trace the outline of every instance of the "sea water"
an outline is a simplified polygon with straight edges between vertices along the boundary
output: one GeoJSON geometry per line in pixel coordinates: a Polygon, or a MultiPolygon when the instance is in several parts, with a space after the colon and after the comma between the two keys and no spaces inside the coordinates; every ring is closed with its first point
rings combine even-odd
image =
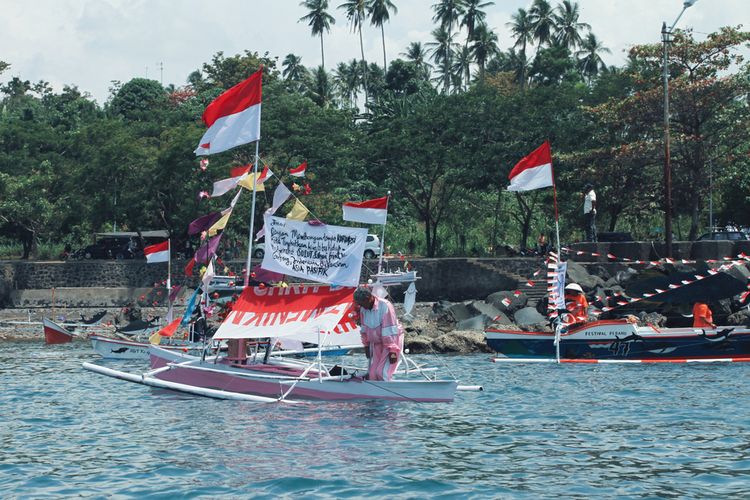
{"type": "MultiPolygon", "coordinates": [[[[120,362],[99,360],[85,342],[52,346],[13,342],[0,344],[0,494],[3,498],[78,497],[166,498],[185,497],[347,498],[352,497],[436,498],[673,497],[750,497],[750,364],[654,365],[501,365],[491,363],[489,354],[416,357],[469,384],[483,385],[485,392],[459,392],[452,404],[422,404],[375,401],[338,403],[316,402],[288,405],[222,401],[183,395],[108,378],[81,369],[81,362],[92,361],[132,372],[142,372],[147,362],[120,362]]],[[[347,358],[349,364],[362,358],[355,355],[347,358]]]]}

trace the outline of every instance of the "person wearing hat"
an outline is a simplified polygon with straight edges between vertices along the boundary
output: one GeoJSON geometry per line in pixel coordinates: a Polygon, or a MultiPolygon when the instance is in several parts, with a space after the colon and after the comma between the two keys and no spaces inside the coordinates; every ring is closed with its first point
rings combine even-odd
{"type": "Polygon", "coordinates": [[[362,342],[365,348],[365,354],[369,361],[368,380],[391,380],[398,366],[403,348],[404,331],[397,318],[394,306],[388,300],[376,296],[367,287],[359,287],[354,293],[354,301],[359,307],[359,317],[362,342]]]}
{"type": "Polygon", "coordinates": [[[589,305],[581,287],[575,283],[570,283],[565,288],[565,298],[566,308],[573,317],[572,323],[577,323],[586,322],[588,319],[588,307],[589,305]]]}
{"type": "Polygon", "coordinates": [[[593,188],[593,185],[589,183],[585,185],[583,192],[584,198],[583,210],[584,214],[584,230],[586,241],[593,242],[597,242],[596,219],[596,195],[593,188]]]}

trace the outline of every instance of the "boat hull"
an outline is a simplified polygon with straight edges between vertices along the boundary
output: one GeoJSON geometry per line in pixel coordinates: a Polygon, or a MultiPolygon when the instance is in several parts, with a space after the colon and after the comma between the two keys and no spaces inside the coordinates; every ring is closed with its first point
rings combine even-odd
{"type": "Polygon", "coordinates": [[[170,353],[158,348],[152,348],[150,352],[152,369],[161,368],[172,362],[171,369],[156,374],[155,378],[185,385],[210,389],[279,398],[291,389],[289,397],[296,399],[325,400],[329,401],[346,400],[386,400],[424,402],[453,402],[458,383],[454,380],[434,381],[423,380],[369,381],[359,377],[318,380],[315,372],[308,372],[309,380],[295,380],[303,371],[305,364],[286,361],[275,361],[276,365],[244,366],[229,365],[219,362],[207,361],[186,365],[178,364],[192,359],[191,357],[176,353],[170,353]]]}
{"type": "MultiPolygon", "coordinates": [[[[570,330],[560,335],[560,358],[571,360],[656,361],[698,360],[702,359],[719,360],[738,360],[750,357],[750,329],[743,327],[720,326],[715,329],[704,329],[688,327],[682,328],[659,329],[652,327],[642,327],[623,321],[596,321],[570,330]]],[[[531,359],[556,359],[556,349],[553,332],[529,332],[495,329],[489,329],[485,332],[487,344],[501,357],[531,359]]]]}
{"type": "MultiPolygon", "coordinates": [[[[145,360],[149,359],[149,348],[152,344],[141,342],[131,341],[106,337],[98,335],[91,335],[90,338],[94,351],[105,359],[141,359],[145,360]]],[[[196,355],[200,353],[201,346],[194,344],[181,344],[177,345],[162,345],[161,347],[167,350],[181,353],[185,352],[196,355]]]]}
{"type": "Polygon", "coordinates": [[[60,344],[73,342],[72,341],[75,336],[76,335],[60,325],[46,318],[43,318],[43,328],[46,344],[60,344]]]}

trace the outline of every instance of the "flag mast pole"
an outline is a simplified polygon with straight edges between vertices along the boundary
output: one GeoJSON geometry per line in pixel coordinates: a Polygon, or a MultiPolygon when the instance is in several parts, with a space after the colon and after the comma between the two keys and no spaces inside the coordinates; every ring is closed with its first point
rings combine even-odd
{"type": "Polygon", "coordinates": [[[246,265],[246,271],[244,281],[244,286],[248,287],[251,270],[251,261],[253,241],[254,229],[255,205],[256,203],[257,179],[257,173],[259,154],[259,139],[256,143],[254,164],[253,171],[253,184],[251,208],[251,212],[250,229],[248,243],[248,251],[246,265]]]}
{"type": "Polygon", "coordinates": [[[172,291],[171,282],[171,236],[168,240],[168,266],[167,289],[168,306],[167,319],[167,323],[170,324],[173,319],[173,306],[171,298],[171,289],[172,291]]]}
{"type": "Polygon", "coordinates": [[[378,273],[379,275],[382,271],[383,256],[384,248],[385,230],[387,222],[388,207],[391,195],[390,189],[387,193],[386,213],[385,220],[383,226],[381,239],[380,244],[380,252],[378,264],[378,273]]]}
{"type": "Polygon", "coordinates": [[[556,248],[557,252],[558,260],[561,260],[561,252],[559,230],[559,220],[557,198],[556,187],[554,171],[554,168],[551,164],[553,188],[554,212],[555,218],[556,240],[556,248]]]}

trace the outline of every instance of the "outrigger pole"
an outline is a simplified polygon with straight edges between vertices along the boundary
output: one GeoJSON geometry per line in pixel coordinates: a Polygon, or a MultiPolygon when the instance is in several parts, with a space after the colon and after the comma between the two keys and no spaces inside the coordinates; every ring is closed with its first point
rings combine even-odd
{"type": "Polygon", "coordinates": [[[253,171],[253,184],[251,208],[251,213],[250,228],[248,244],[248,251],[246,265],[246,271],[244,281],[244,285],[245,287],[249,286],[249,281],[251,270],[251,260],[253,244],[255,208],[257,184],[257,174],[259,155],[259,139],[256,143],[255,157],[253,171]]]}

